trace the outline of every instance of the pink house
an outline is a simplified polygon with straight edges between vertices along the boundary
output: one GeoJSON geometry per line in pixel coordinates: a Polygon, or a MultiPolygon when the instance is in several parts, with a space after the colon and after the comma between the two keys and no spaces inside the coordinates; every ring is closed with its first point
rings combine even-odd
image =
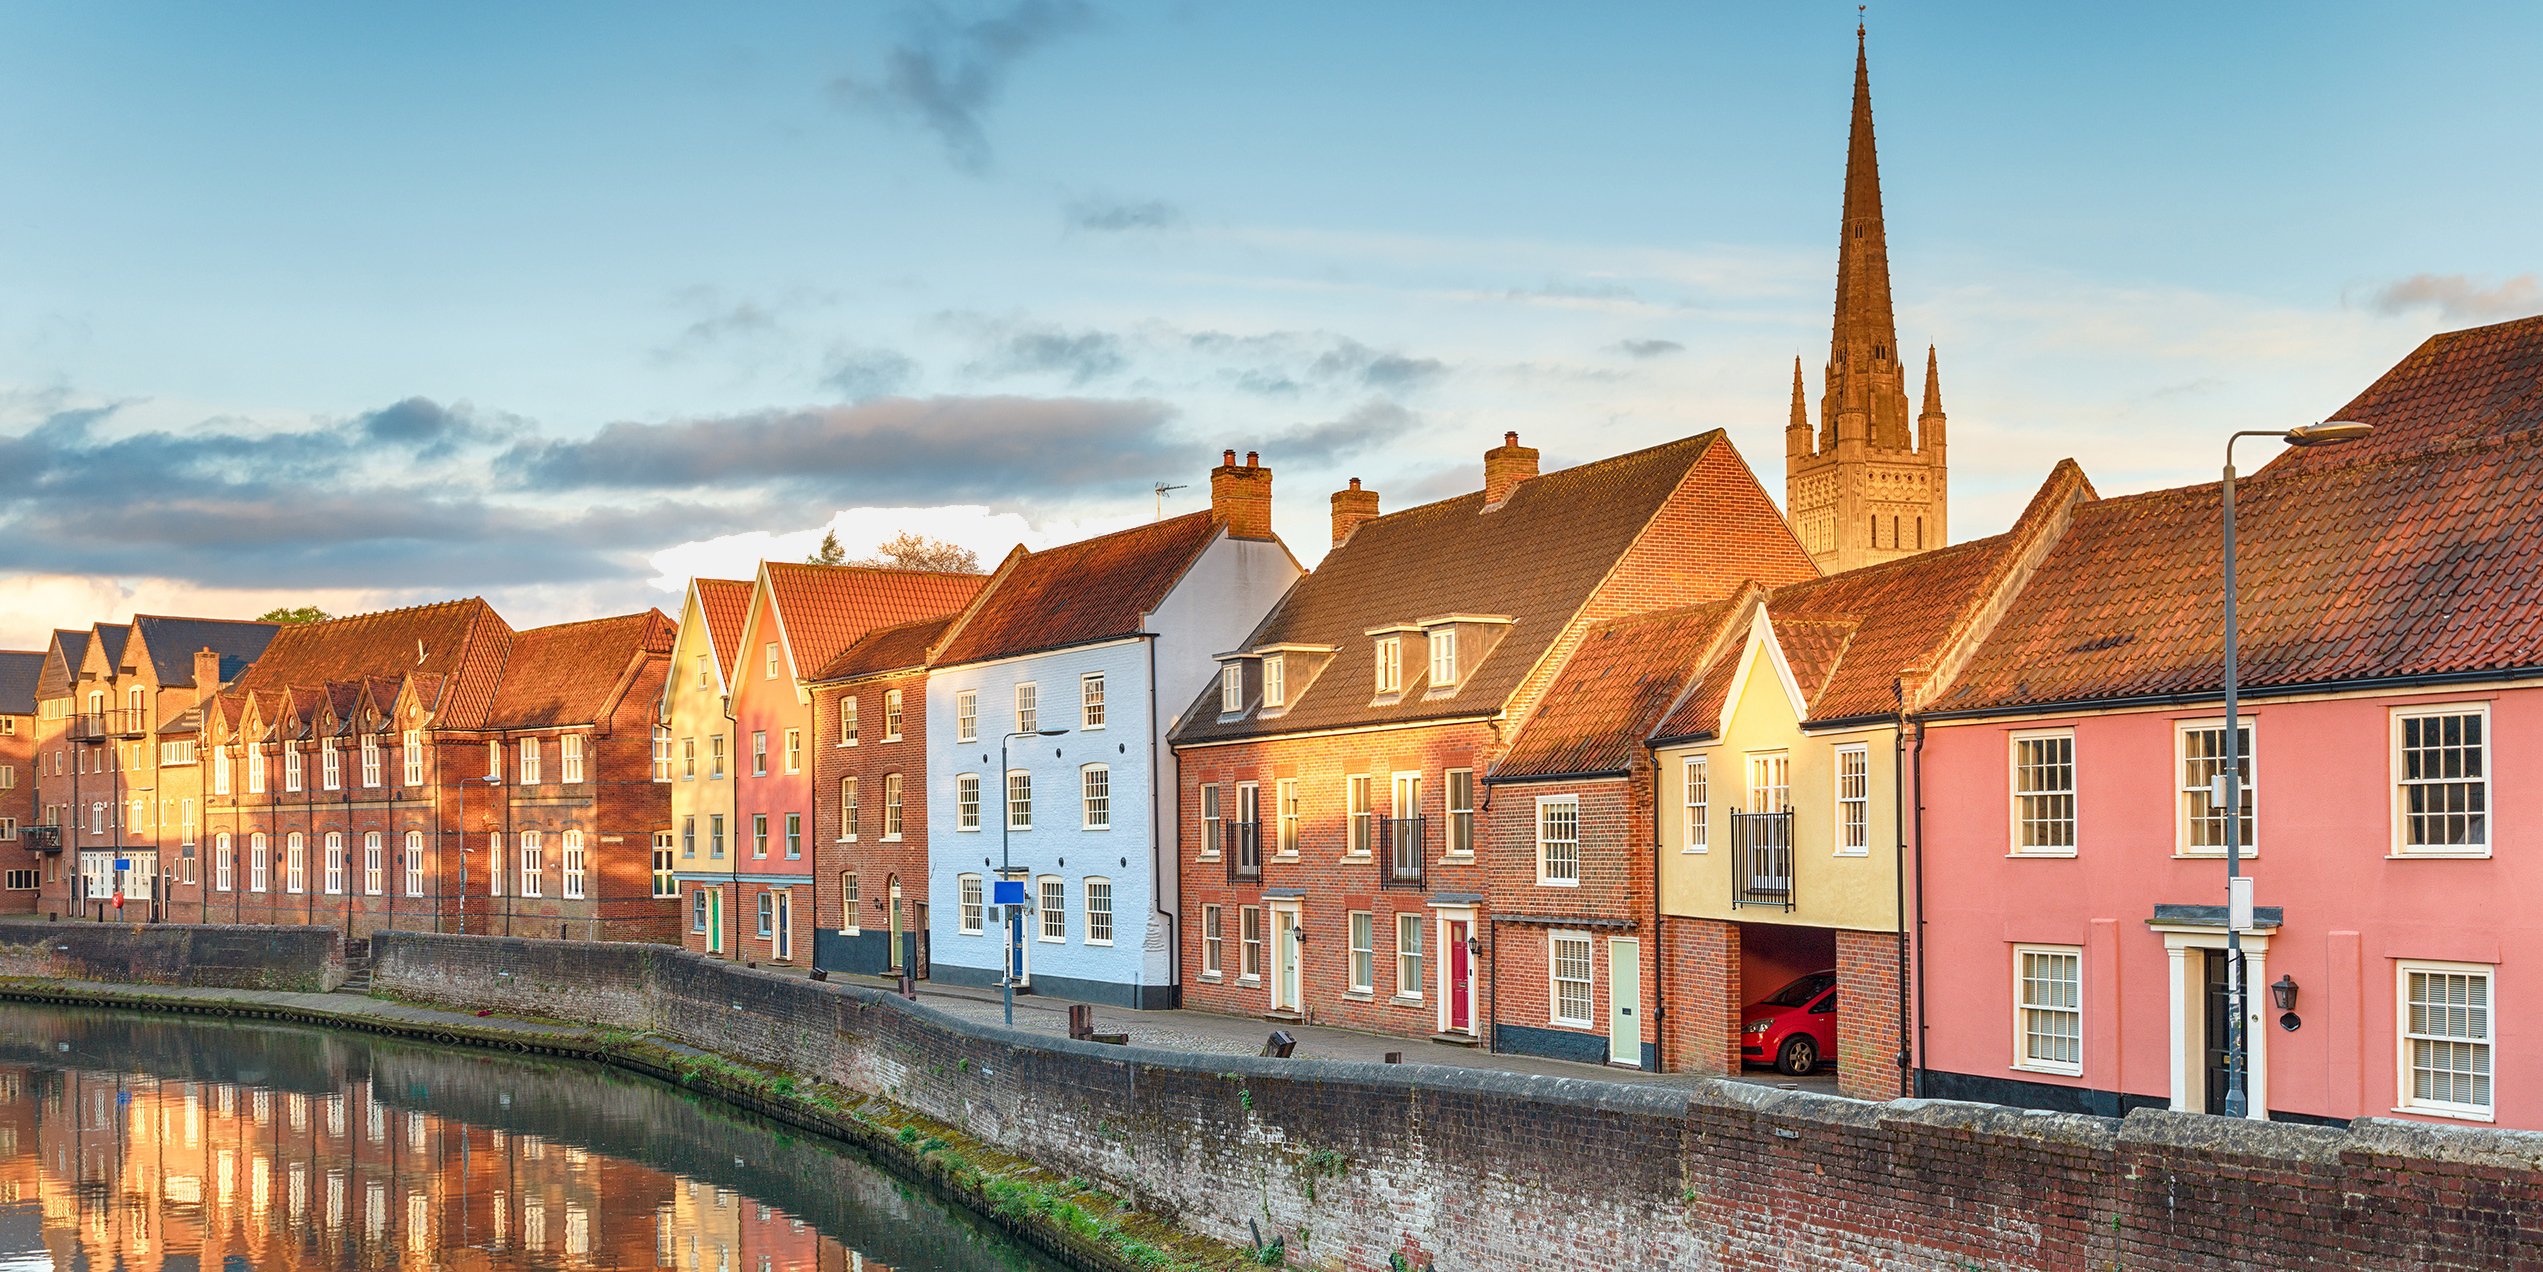
{"type": "MultiPolygon", "coordinates": [[[[2393,1117],[2543,1129],[2543,742],[2543,355],[2543,317],[2434,337],[2335,416],[2376,425],[2369,441],[2282,455],[2240,485],[2242,660],[2257,921],[2247,936],[2251,1115],[2298,1121],[2393,1117]]],[[[2225,1032],[2222,816],[2210,783],[2221,770],[2220,491],[2205,485],[2088,503],[1923,722],[1918,783],[1923,847],[1915,876],[1921,1093],[2108,1114],[2146,1105],[2204,1112],[2221,1107],[2225,1032]]]]}

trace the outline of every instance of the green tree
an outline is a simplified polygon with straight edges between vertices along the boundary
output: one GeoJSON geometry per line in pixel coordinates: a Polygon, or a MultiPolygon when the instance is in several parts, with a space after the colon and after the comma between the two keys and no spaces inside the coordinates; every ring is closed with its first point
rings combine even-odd
{"type": "Polygon", "coordinates": [[[846,555],[834,531],[827,531],[817,551],[806,557],[806,563],[822,565],[838,565],[846,563],[846,555]]]}
{"type": "Polygon", "coordinates": [[[297,607],[275,607],[258,616],[257,621],[290,625],[329,621],[333,616],[315,605],[304,605],[297,607]]]}

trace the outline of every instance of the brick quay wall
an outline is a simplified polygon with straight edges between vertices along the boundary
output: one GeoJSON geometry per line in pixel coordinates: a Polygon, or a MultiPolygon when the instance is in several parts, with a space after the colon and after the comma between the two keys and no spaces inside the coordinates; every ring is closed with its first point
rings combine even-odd
{"type": "Polygon", "coordinates": [[[29,977],[299,992],[326,992],[343,983],[346,975],[343,933],[333,928],[295,926],[59,923],[47,924],[14,923],[0,927],[0,978],[29,977]]]}
{"type": "Polygon", "coordinates": [[[2296,1266],[2399,1269],[2533,1266],[2543,1259],[2543,1135],[2365,1119],[2347,1130],[2235,1122],[2142,1109],[2121,1121],[1928,1100],[1871,1104],[1727,1083],[1684,1088],[1405,1066],[1182,1055],[1070,1042],[957,1022],[886,994],[732,966],[661,946],[382,933],[374,973],[382,990],[458,1006],[566,1018],[640,1031],[872,1093],[1045,1166],[1102,1181],[1192,1231],[1244,1244],[1253,1226],[1285,1238],[1294,1265],[1363,1272],[1402,1266],[1472,1272],[1544,1268],[1968,1267],[2022,1269],[2296,1266]]]}

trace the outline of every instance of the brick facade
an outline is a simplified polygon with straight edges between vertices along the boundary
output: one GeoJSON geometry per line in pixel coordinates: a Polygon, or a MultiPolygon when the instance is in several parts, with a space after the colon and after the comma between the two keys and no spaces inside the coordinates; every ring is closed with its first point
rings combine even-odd
{"type": "Polygon", "coordinates": [[[1625,777],[1489,784],[1484,818],[1489,902],[1486,1011],[1495,1050],[1657,1068],[1662,1047],[1652,987],[1663,949],[1652,931],[1654,781],[1645,758],[1625,777]],[[1577,809],[1578,881],[1572,886],[1542,883],[1537,838],[1541,812],[1557,802],[1577,809]],[[1611,1047],[1611,1013],[1615,1006],[1614,960],[1618,941],[1636,942],[1632,1010],[1642,1050],[1617,1056],[1611,1047]],[[1554,941],[1563,937],[1576,971],[1578,943],[1587,942],[1590,999],[1586,1013],[1558,1011],[1554,941]]]}
{"type": "Polygon", "coordinates": [[[928,852],[926,672],[918,669],[817,688],[814,693],[814,842],[816,915],[825,954],[821,965],[838,970],[877,973],[900,968],[904,952],[892,932],[917,933],[923,948],[927,928],[928,852]],[[856,780],[857,818],[853,826],[843,825],[844,780],[856,780]],[[856,741],[843,742],[841,723],[848,702],[855,703],[856,741]],[[845,891],[852,874],[858,895],[853,916],[845,911],[845,891]],[[898,695],[898,734],[892,733],[887,705],[898,695]],[[899,803],[897,828],[888,825],[895,786],[899,803]]]}
{"type": "Polygon", "coordinates": [[[39,814],[36,771],[37,735],[34,688],[44,656],[41,652],[0,651],[0,873],[0,913],[30,913],[37,908],[38,888],[45,863],[41,855],[31,850],[20,831],[37,823],[39,814]]]}
{"type": "Polygon", "coordinates": [[[1664,957],[1660,973],[1665,1067],[1675,1071],[1740,1073],[1740,1033],[1745,1002],[1742,932],[1737,923],[1669,916],[1660,919],[1664,957]]]}
{"type": "Polygon", "coordinates": [[[1840,1004],[1836,1024],[1838,1077],[1841,1092],[1864,1099],[1889,1099],[1909,1094],[1907,1072],[1900,1059],[1905,1050],[1908,1014],[1902,1002],[1902,938],[1898,933],[1839,931],[1834,935],[1840,1004]]]}

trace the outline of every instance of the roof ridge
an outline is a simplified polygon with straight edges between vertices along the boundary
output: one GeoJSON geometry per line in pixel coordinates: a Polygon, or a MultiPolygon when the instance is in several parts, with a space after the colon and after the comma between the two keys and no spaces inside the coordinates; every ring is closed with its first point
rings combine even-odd
{"type": "MultiPolygon", "coordinates": [[[[1674,447],[1696,443],[1709,443],[1727,437],[1727,429],[1718,427],[1684,436],[1616,455],[1607,456],[1544,472],[1523,482],[1522,486],[1558,478],[1569,479],[1577,475],[1592,473],[1674,447]]],[[[1439,508],[1468,499],[1479,499],[1484,492],[1479,488],[1379,515],[1370,521],[1405,517],[1414,513],[1439,508]]]]}

